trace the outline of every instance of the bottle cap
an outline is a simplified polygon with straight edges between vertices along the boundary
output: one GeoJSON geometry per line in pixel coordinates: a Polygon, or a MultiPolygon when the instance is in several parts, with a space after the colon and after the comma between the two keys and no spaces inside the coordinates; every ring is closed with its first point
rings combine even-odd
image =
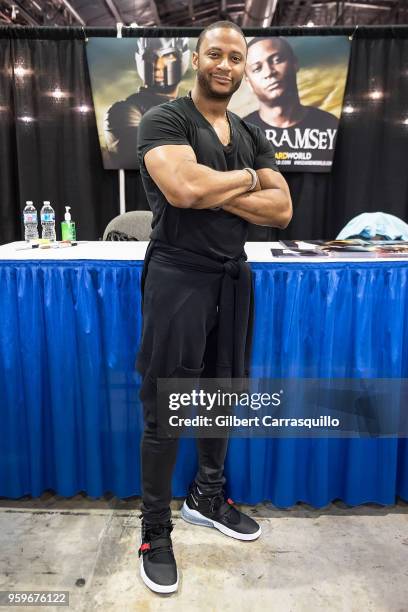
{"type": "Polygon", "coordinates": [[[69,211],[72,208],[69,206],[65,206],[66,212],[64,216],[65,221],[70,222],[71,220],[71,215],[69,211]]]}
{"type": "Polygon", "coordinates": [[[33,205],[33,201],[26,201],[26,205],[33,205]]]}
{"type": "Polygon", "coordinates": [[[44,205],[50,205],[50,201],[44,201],[44,205]]]}

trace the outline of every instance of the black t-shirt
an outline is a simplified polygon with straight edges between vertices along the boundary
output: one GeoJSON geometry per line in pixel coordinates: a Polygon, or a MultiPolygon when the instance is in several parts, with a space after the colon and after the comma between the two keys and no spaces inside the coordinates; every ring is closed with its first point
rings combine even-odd
{"type": "Polygon", "coordinates": [[[272,126],[263,121],[258,111],[253,112],[244,118],[244,121],[259,127],[277,151],[299,150],[300,151],[311,152],[314,160],[332,160],[338,125],[338,119],[332,114],[315,107],[309,106],[307,112],[301,121],[294,125],[286,128],[272,126]],[[317,146],[320,137],[321,145],[317,146]],[[304,137],[308,132],[311,136],[304,137]]]}
{"type": "Polygon", "coordinates": [[[259,127],[264,131],[272,128],[278,131],[283,131],[285,129],[298,128],[303,130],[307,128],[314,129],[324,130],[328,128],[332,128],[336,129],[338,125],[338,120],[335,116],[328,112],[315,107],[310,106],[302,120],[289,128],[282,128],[273,126],[263,121],[260,116],[258,111],[255,111],[245,117],[243,120],[259,127]]]}
{"type": "Polygon", "coordinates": [[[151,178],[144,164],[144,156],[150,149],[163,145],[190,145],[194,151],[198,162],[220,172],[241,169],[248,167],[256,169],[269,168],[278,171],[273,147],[258,128],[248,124],[235,114],[228,111],[232,135],[230,145],[224,146],[220,141],[213,127],[198,110],[189,95],[150,109],[143,117],[138,130],[138,155],[142,180],[153,215],[151,238],[188,250],[209,256],[221,261],[241,255],[248,231],[248,223],[240,217],[224,211],[184,209],[175,207],[168,203],[165,197],[151,178]]]}

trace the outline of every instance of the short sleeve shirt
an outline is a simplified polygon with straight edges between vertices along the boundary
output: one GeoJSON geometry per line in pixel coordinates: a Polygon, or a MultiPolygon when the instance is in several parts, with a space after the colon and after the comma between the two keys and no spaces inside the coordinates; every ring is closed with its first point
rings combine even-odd
{"type": "Polygon", "coordinates": [[[248,167],[256,169],[269,168],[278,171],[273,147],[259,128],[245,122],[237,114],[227,111],[231,127],[231,142],[225,146],[220,141],[214,129],[204,116],[200,113],[189,95],[154,107],[144,115],[140,124],[138,134],[138,154],[141,176],[153,217],[151,238],[178,247],[208,256],[221,261],[238,257],[242,254],[248,231],[248,223],[241,218],[223,210],[201,210],[177,208],[168,203],[163,194],[151,178],[144,163],[144,156],[152,148],[163,145],[190,145],[194,151],[198,162],[220,172],[242,169],[248,167]]]}

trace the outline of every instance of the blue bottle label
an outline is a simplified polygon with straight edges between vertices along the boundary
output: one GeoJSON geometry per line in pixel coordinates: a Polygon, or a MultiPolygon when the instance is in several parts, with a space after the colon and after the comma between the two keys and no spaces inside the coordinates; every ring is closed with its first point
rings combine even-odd
{"type": "Polygon", "coordinates": [[[41,221],[44,222],[53,222],[55,219],[55,217],[53,213],[43,213],[41,216],[41,221]]]}

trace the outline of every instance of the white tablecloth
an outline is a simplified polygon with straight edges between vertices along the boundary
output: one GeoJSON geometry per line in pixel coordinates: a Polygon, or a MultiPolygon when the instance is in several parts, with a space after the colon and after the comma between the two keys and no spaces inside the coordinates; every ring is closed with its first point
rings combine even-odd
{"type": "MultiPolygon", "coordinates": [[[[98,260],[113,260],[136,261],[143,260],[148,242],[103,241],[79,242],[77,246],[62,248],[35,249],[27,248],[27,243],[23,242],[15,242],[0,246],[0,260],[81,260],[85,259],[98,260]]],[[[249,262],[306,262],[355,261],[389,261],[391,258],[382,258],[342,257],[338,258],[334,257],[292,257],[273,257],[270,248],[278,249],[283,247],[277,242],[246,242],[245,249],[249,262]]],[[[403,260],[408,261],[407,257],[393,257],[392,260],[403,260]]]]}

